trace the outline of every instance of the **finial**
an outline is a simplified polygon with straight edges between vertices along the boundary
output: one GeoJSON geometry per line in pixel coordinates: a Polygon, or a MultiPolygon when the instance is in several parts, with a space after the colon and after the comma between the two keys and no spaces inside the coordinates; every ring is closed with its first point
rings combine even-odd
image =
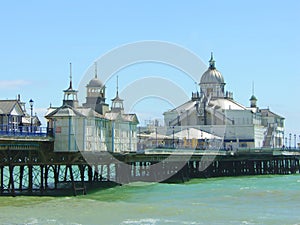
{"type": "Polygon", "coordinates": [[[95,78],[97,78],[97,62],[94,63],[95,67],[95,78]]]}
{"type": "Polygon", "coordinates": [[[211,57],[209,61],[209,68],[212,69],[216,69],[215,66],[215,60],[213,58],[213,52],[211,52],[211,57]]]}
{"type": "Polygon", "coordinates": [[[72,64],[70,61],[70,84],[69,89],[72,89],[72,64]]]}
{"type": "Polygon", "coordinates": [[[254,97],[254,81],[252,81],[252,94],[254,97]]]}

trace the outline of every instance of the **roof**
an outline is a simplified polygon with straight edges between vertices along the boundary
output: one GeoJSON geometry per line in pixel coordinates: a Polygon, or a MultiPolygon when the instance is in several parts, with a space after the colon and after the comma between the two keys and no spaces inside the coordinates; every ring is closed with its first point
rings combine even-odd
{"type": "Polygon", "coordinates": [[[121,102],[125,101],[122,99],[117,95],[115,98],[111,99],[112,102],[121,102]]]}
{"type": "Polygon", "coordinates": [[[97,77],[93,77],[95,78],[91,79],[87,86],[88,87],[103,87],[103,84],[97,77]]]}
{"type": "Polygon", "coordinates": [[[271,109],[260,109],[260,111],[262,115],[262,116],[269,117],[275,117],[279,118],[284,119],[284,117],[280,116],[277,114],[271,111],[269,110],[271,109]]]}
{"type": "Polygon", "coordinates": [[[204,73],[201,77],[200,82],[200,84],[209,84],[213,83],[224,84],[224,79],[221,73],[216,69],[215,65],[215,61],[213,57],[213,53],[211,53],[211,59],[209,61],[209,68],[204,73]]]}
{"type": "Polygon", "coordinates": [[[127,121],[139,123],[139,122],[137,118],[136,114],[122,114],[123,119],[127,121]]]}
{"type": "MultiPolygon", "coordinates": [[[[223,98],[216,98],[218,99],[213,99],[209,101],[205,108],[207,112],[212,113],[218,118],[222,120],[223,119],[229,120],[230,123],[230,118],[226,117],[226,113],[224,111],[230,110],[232,111],[236,110],[243,111],[243,110],[252,111],[240,104],[231,99],[223,98]]],[[[196,107],[199,102],[194,100],[189,100],[189,101],[172,110],[170,110],[164,113],[165,117],[168,114],[176,114],[171,116],[174,118],[169,122],[170,124],[177,123],[179,122],[177,121],[182,121],[187,117],[193,113],[198,110],[203,109],[203,104],[199,104],[200,108],[196,107]]]]}
{"type": "Polygon", "coordinates": [[[98,113],[94,110],[91,108],[77,108],[75,109],[83,115],[87,117],[95,117],[104,118],[104,116],[98,113]]]}
{"type": "Polygon", "coordinates": [[[250,99],[250,101],[254,101],[252,100],[257,101],[257,99],[253,94],[250,99]]]}
{"type": "Polygon", "coordinates": [[[180,131],[174,134],[174,137],[181,139],[185,138],[188,139],[221,139],[221,137],[217,136],[207,132],[194,128],[187,128],[185,129],[180,131]]]}
{"type": "Polygon", "coordinates": [[[15,108],[16,107],[20,114],[24,114],[24,113],[18,101],[19,100],[0,100],[0,114],[11,114],[12,112],[15,108]]]}
{"type": "Polygon", "coordinates": [[[74,108],[66,104],[62,106],[57,108],[48,108],[48,110],[45,116],[46,118],[49,117],[71,117],[76,116],[83,117],[102,118],[104,118],[104,116],[98,113],[93,109],[91,108],[86,108],[82,107],[74,108]]]}
{"type": "MultiPolygon", "coordinates": [[[[216,99],[210,100],[208,106],[212,108],[217,108],[225,110],[247,110],[247,108],[241,104],[231,99],[221,98],[216,99]]],[[[176,113],[181,114],[183,113],[191,110],[195,110],[196,108],[197,101],[190,100],[188,101],[174,109],[168,111],[165,113],[174,112],[178,112],[176,113]]]]}
{"type": "Polygon", "coordinates": [[[191,109],[195,108],[195,106],[197,102],[192,100],[190,100],[177,107],[173,109],[166,112],[164,113],[174,112],[181,113],[191,109]]]}
{"type": "Polygon", "coordinates": [[[30,115],[26,115],[25,117],[22,117],[22,121],[23,125],[30,125],[32,121],[32,124],[36,126],[40,126],[41,124],[41,123],[38,117],[36,116],[31,117],[30,115]]]}
{"type": "Polygon", "coordinates": [[[203,84],[208,84],[213,83],[224,84],[224,79],[222,75],[217,69],[213,69],[209,68],[202,76],[200,80],[200,85],[203,84]]]}
{"type": "Polygon", "coordinates": [[[213,105],[218,106],[222,109],[225,110],[247,110],[247,108],[241,104],[231,99],[223,98],[220,98],[211,100],[210,99],[209,106],[213,105]]]}
{"type": "Polygon", "coordinates": [[[51,113],[60,107],[49,107],[47,110],[46,115],[45,113],[45,117],[46,117],[51,113]]]}
{"type": "Polygon", "coordinates": [[[105,113],[105,118],[113,121],[118,120],[120,120],[130,122],[134,122],[139,123],[138,119],[137,118],[136,114],[125,114],[118,112],[110,112],[112,111],[105,113]]]}
{"type": "Polygon", "coordinates": [[[48,114],[47,113],[45,117],[62,117],[79,116],[84,116],[82,117],[86,116],[84,115],[80,112],[72,107],[68,105],[64,105],[62,106],[58,108],[57,108],[48,114]]]}
{"type": "Polygon", "coordinates": [[[171,139],[171,137],[165,134],[161,134],[154,132],[153,132],[149,134],[144,133],[140,133],[136,135],[141,138],[154,139],[171,139]]]}

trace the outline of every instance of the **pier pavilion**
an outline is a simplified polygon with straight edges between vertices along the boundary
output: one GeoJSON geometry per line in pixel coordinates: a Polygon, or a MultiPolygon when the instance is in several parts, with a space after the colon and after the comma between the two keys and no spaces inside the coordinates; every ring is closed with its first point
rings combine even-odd
{"type": "Polygon", "coordinates": [[[224,148],[276,148],[281,148],[284,143],[284,118],[273,112],[269,108],[265,109],[259,108],[257,104],[257,99],[252,92],[249,108],[234,100],[233,93],[225,90],[225,83],[223,75],[216,68],[215,61],[212,54],[209,62],[209,66],[202,76],[199,83],[200,91],[193,93],[191,99],[179,106],[164,113],[165,126],[174,127],[192,127],[200,129],[207,132],[212,132],[216,135],[224,138],[224,148]]]}
{"type": "Polygon", "coordinates": [[[77,96],[77,90],[73,89],[71,69],[70,67],[70,83],[68,88],[64,92],[64,97],[62,106],[58,107],[54,107],[50,106],[45,116],[48,122],[48,129],[53,131],[54,143],[54,152],[60,152],[96,151],[123,152],[129,152],[136,151],[137,145],[137,124],[139,123],[136,114],[128,114],[124,112],[123,101],[119,96],[118,89],[118,81],[117,86],[116,97],[112,101],[111,109],[106,102],[105,91],[106,88],[98,78],[97,73],[97,64],[95,64],[95,75],[86,86],[87,90],[86,102],[80,106],[77,96]]]}

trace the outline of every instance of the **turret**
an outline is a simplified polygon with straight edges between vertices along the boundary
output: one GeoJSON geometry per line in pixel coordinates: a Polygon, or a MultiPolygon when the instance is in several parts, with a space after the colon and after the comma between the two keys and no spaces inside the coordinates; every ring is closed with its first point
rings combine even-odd
{"type": "Polygon", "coordinates": [[[75,108],[79,106],[77,95],[78,91],[73,89],[72,86],[72,65],[70,62],[70,81],[69,88],[63,91],[64,93],[63,105],[68,105],[75,108]]]}

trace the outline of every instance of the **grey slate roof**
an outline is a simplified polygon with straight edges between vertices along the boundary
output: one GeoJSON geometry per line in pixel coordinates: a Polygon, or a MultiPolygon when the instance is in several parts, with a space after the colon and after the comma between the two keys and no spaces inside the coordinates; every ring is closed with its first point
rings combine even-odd
{"type": "Polygon", "coordinates": [[[271,111],[269,110],[271,109],[260,109],[260,111],[263,117],[264,116],[271,117],[275,117],[279,118],[284,119],[284,117],[280,116],[277,114],[271,111]]]}
{"type": "Polygon", "coordinates": [[[84,116],[83,114],[79,112],[75,109],[70,106],[66,105],[62,105],[64,106],[57,108],[54,110],[49,112],[49,110],[48,109],[49,114],[46,114],[45,118],[50,117],[58,117],[75,116],[83,116],[84,118],[85,114],[84,116]]]}
{"type": "Polygon", "coordinates": [[[21,110],[22,110],[17,100],[0,100],[0,114],[10,114],[16,105],[18,105],[18,108],[19,106],[21,110]]]}
{"type": "Polygon", "coordinates": [[[105,114],[105,118],[109,120],[121,120],[129,122],[139,123],[138,119],[137,118],[136,114],[125,114],[117,112],[108,112],[105,114]]]}

